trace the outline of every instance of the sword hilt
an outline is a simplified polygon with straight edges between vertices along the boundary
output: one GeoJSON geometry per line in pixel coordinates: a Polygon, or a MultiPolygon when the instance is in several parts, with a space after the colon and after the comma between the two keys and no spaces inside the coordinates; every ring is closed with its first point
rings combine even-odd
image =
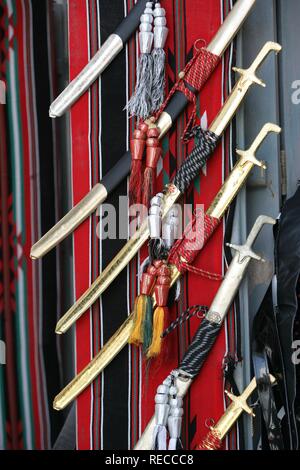
{"type": "Polygon", "coordinates": [[[256,158],[256,152],[268,135],[268,134],[272,132],[278,134],[281,132],[281,128],[277,125],[272,123],[266,123],[261,130],[253,142],[249,149],[244,151],[240,150],[235,151],[241,158],[239,164],[244,165],[249,162],[264,169],[266,169],[265,163],[261,161],[256,158]]]}
{"type": "Polygon", "coordinates": [[[255,59],[250,67],[246,69],[239,68],[237,67],[233,67],[233,70],[241,75],[241,80],[240,85],[243,86],[247,82],[251,83],[255,83],[263,87],[266,87],[266,85],[261,79],[257,77],[256,73],[257,69],[262,63],[266,58],[270,52],[274,51],[276,54],[280,52],[282,48],[280,44],[270,41],[265,43],[265,44],[255,59]]]}
{"type": "Polygon", "coordinates": [[[264,224],[268,224],[273,225],[277,222],[272,218],[264,215],[260,215],[257,219],[244,245],[238,245],[227,243],[227,245],[234,250],[239,253],[239,262],[241,263],[247,258],[251,258],[262,262],[266,262],[262,257],[257,254],[252,250],[252,246],[261,230],[264,224]]]}

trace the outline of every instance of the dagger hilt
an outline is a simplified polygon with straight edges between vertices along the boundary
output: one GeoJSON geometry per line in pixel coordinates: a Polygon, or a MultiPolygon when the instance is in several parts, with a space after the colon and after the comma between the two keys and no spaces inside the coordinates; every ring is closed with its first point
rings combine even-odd
{"type": "Polygon", "coordinates": [[[270,52],[274,51],[276,54],[280,52],[282,48],[280,44],[268,40],[262,48],[250,67],[246,69],[239,68],[237,67],[233,67],[233,70],[241,75],[240,86],[242,87],[248,82],[249,84],[254,83],[266,88],[266,85],[261,79],[257,77],[256,73],[257,69],[262,63],[266,58],[270,52]]]}

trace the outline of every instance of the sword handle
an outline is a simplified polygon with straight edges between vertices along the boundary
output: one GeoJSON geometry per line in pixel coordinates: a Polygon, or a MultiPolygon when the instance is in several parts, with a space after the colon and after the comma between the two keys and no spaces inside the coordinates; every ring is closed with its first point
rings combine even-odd
{"type": "Polygon", "coordinates": [[[190,375],[194,377],[198,374],[210,351],[218,335],[222,325],[223,324],[211,322],[204,318],[193,339],[179,367],[179,369],[190,375]]]}

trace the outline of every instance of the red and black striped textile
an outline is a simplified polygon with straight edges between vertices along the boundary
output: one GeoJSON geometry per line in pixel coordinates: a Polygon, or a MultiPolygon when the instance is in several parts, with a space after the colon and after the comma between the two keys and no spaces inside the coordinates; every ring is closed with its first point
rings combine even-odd
{"type": "Polygon", "coordinates": [[[0,449],[50,449],[62,424],[63,418],[52,410],[51,402],[60,385],[57,341],[54,334],[59,298],[56,280],[58,264],[55,251],[41,262],[33,264],[29,256],[31,245],[55,223],[56,166],[52,123],[48,117],[48,109],[52,94],[51,46],[50,35],[50,2],[38,0],[0,0],[0,78],[6,85],[6,104],[1,104],[0,122],[1,158],[0,193],[1,205],[0,248],[1,252],[0,273],[0,339],[6,347],[6,364],[0,366],[0,449]]]}

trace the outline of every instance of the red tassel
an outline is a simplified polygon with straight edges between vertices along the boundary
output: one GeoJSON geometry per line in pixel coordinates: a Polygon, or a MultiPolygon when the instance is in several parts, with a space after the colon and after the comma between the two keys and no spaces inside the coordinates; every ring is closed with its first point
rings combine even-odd
{"type": "Polygon", "coordinates": [[[142,200],[143,204],[148,208],[149,207],[151,198],[154,196],[154,190],[155,170],[157,166],[158,161],[161,155],[162,151],[159,141],[160,132],[158,128],[152,128],[148,130],[146,144],[147,148],[146,157],[146,169],[144,173],[143,186],[143,196],[142,200]]]}
{"type": "Polygon", "coordinates": [[[142,204],[149,209],[150,201],[154,192],[154,186],[153,188],[154,182],[154,169],[146,167],[144,174],[143,188],[142,197],[142,204]]]}
{"type": "Polygon", "coordinates": [[[142,160],[132,160],[131,169],[130,179],[129,184],[129,205],[131,206],[135,204],[137,204],[141,201],[142,193],[142,187],[141,183],[142,175],[142,160]]]}
{"type": "Polygon", "coordinates": [[[129,202],[130,206],[134,204],[140,204],[142,199],[142,161],[145,148],[146,144],[147,133],[148,127],[145,123],[140,123],[138,129],[134,133],[134,139],[130,141],[130,145],[132,160],[131,171],[129,185],[129,202]]]}

